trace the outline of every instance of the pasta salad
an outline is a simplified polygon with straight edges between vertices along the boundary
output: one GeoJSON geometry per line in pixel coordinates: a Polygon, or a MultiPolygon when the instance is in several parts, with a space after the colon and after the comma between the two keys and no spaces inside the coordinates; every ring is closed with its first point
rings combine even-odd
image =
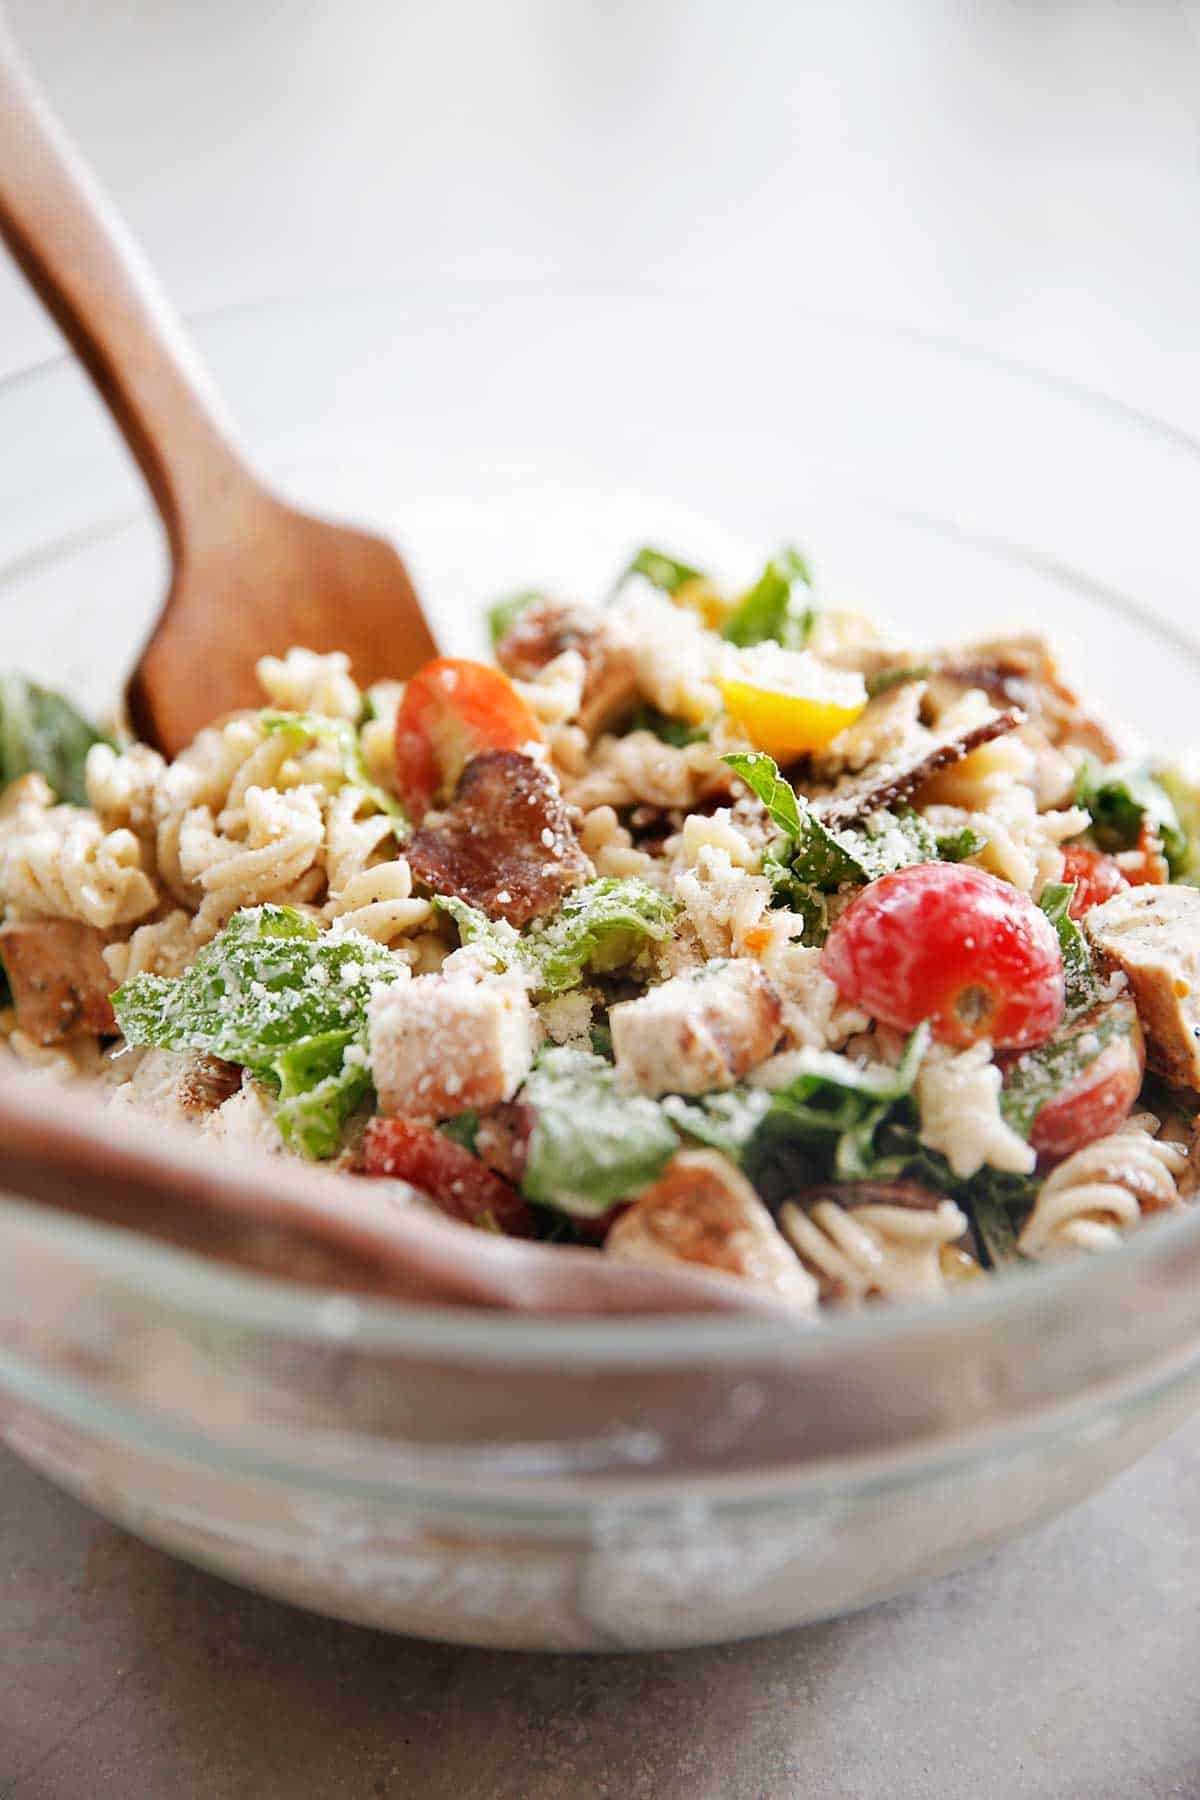
{"type": "Polygon", "coordinates": [[[148,746],[102,735],[63,698],[16,675],[0,680],[0,1027],[10,1055],[50,1074],[102,1084],[112,1104],[190,1122],[222,1157],[248,1143],[325,1164],[336,1177],[390,1182],[398,1204],[431,1206],[471,1228],[587,1246],[627,1262],[694,1266],[765,1287],[801,1309],[933,1296],[1032,1258],[1113,1246],[1148,1215],[1189,1202],[1200,1165],[1200,784],[1190,763],[1150,758],[1083,702],[1040,635],[920,647],[861,613],[822,603],[803,557],[787,548],[739,595],[677,558],[646,547],[596,605],[523,592],[490,610],[494,663],[439,657],[408,680],[359,691],[345,657],[296,648],[259,664],[264,707],[215,721],[170,764],[148,746]]]}

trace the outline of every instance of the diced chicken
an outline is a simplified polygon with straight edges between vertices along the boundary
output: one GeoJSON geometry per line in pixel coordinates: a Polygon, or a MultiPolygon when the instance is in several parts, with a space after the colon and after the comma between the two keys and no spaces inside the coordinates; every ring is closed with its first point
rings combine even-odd
{"type": "Polygon", "coordinates": [[[391,985],[373,997],[369,1007],[369,1059],[383,1113],[414,1120],[435,1120],[474,1110],[481,1112],[512,1098],[529,1069],[539,1038],[539,1025],[524,985],[515,974],[475,982],[462,976],[428,975],[391,985]]]}
{"type": "Polygon", "coordinates": [[[20,1028],[38,1044],[49,1045],[89,1035],[113,1035],[117,1030],[109,997],[115,985],[101,955],[105,937],[92,926],[62,919],[24,922],[13,921],[0,928],[0,960],[7,972],[20,1028]]]}
{"type": "Polygon", "coordinates": [[[1084,919],[1084,929],[1103,959],[1127,975],[1147,1041],[1148,1061],[1171,1082],[1200,1090],[1200,890],[1187,886],[1137,886],[1090,910],[1084,919]]]}
{"type": "Polygon", "coordinates": [[[748,1182],[725,1158],[712,1150],[678,1153],[665,1172],[613,1225],[603,1245],[606,1253],[622,1261],[662,1269],[692,1263],[765,1289],[806,1309],[816,1305],[817,1284],[803,1268],[748,1182]]]}
{"type": "Polygon", "coordinates": [[[781,1031],[782,1007],[779,995],[760,965],[747,959],[712,963],[664,982],[639,998],[613,1006],[609,1015],[617,1074],[625,1088],[653,1096],[665,1093],[696,1094],[729,1087],[774,1050],[781,1031]]]}

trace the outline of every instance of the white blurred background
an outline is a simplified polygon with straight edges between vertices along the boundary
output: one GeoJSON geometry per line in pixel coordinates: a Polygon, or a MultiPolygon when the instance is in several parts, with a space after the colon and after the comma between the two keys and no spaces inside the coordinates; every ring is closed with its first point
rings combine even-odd
{"type": "MultiPolygon", "coordinates": [[[[808,305],[940,332],[1088,385],[1200,434],[1200,9],[1184,0],[845,0],[833,6],[773,0],[451,0],[10,0],[9,15],[51,94],[186,312],[295,293],[558,285],[582,291],[604,286],[745,296],[794,293],[808,305]]],[[[54,336],[8,267],[0,265],[0,374],[53,352],[54,336]]]]}

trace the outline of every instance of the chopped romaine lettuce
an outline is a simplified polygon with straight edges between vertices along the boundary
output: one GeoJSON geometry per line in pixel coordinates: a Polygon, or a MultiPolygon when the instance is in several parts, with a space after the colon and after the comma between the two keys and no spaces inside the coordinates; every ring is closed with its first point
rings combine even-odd
{"type": "Polygon", "coordinates": [[[694,1099],[669,1094],[661,1102],[662,1110],[684,1136],[718,1150],[737,1162],[754,1139],[772,1103],[772,1094],[764,1089],[739,1086],[732,1089],[713,1093],[694,1099]]]}
{"type": "Polygon", "coordinates": [[[668,938],[677,909],[674,900],[636,878],[604,878],[568,893],[553,918],[532,923],[519,933],[503,921],[494,921],[456,897],[436,896],[433,905],[456,920],[463,943],[478,943],[499,967],[519,967],[527,973],[535,993],[560,993],[580,983],[586,969],[603,974],[633,963],[648,944],[668,938]]]}
{"type": "Polygon", "coordinates": [[[529,1140],[522,1190],[531,1201],[577,1215],[601,1216],[617,1201],[632,1199],[658,1177],[680,1145],[677,1134],[656,1101],[640,1096],[625,1097],[616,1091],[614,1068],[600,1057],[560,1047],[545,1054],[526,1082],[522,1097],[533,1109],[535,1120],[529,1140]]]}
{"type": "Polygon", "coordinates": [[[985,847],[986,839],[970,825],[964,825],[954,830],[936,835],[937,859],[949,862],[962,862],[977,854],[985,847]]]}
{"type": "Polygon", "coordinates": [[[738,647],[747,647],[768,641],[778,642],[784,649],[801,650],[808,644],[816,614],[809,565],[798,551],[789,546],[782,549],[768,564],[754,585],[741,599],[724,624],[723,636],[738,647]]]}
{"type": "Polygon", "coordinates": [[[300,1041],[274,1058],[268,1073],[278,1078],[280,1099],[275,1115],[284,1142],[293,1150],[314,1161],[334,1157],[341,1147],[346,1122],[372,1091],[372,1083],[359,1033],[334,1031],[300,1041]]]}
{"type": "Polygon", "coordinates": [[[643,546],[634,554],[614,585],[614,594],[634,576],[641,576],[661,591],[673,596],[689,583],[706,579],[703,571],[651,546],[643,546]]]}
{"type": "Polygon", "coordinates": [[[266,906],[240,911],[179,979],[142,974],[117,990],[112,999],[118,1024],[129,1044],[178,1051],[197,1050],[246,1067],[280,1093],[279,1125],[285,1140],[311,1157],[334,1154],[345,1118],[371,1091],[365,1048],[367,1004],[374,985],[407,978],[407,963],[388,949],[354,933],[322,934],[314,920],[289,907],[266,906]]]}
{"type": "Polygon", "coordinates": [[[94,743],[110,741],[64,697],[15,673],[0,676],[0,788],[27,773],[36,772],[43,776],[59,800],[79,805],[87,805],[85,770],[87,753],[94,743]]]}
{"type": "Polygon", "coordinates": [[[1071,1018],[1089,1010],[1097,1003],[1100,990],[1088,944],[1081,927],[1069,916],[1069,909],[1075,890],[1075,883],[1048,883],[1042,892],[1038,904],[1056,930],[1062,952],[1065,982],[1066,1016],[1071,1018]]]}
{"type": "Polygon", "coordinates": [[[910,1035],[899,1063],[894,1069],[877,1065],[863,1067],[833,1052],[809,1052],[807,1069],[786,1088],[775,1093],[763,1125],[762,1154],[767,1157],[784,1146],[802,1144],[827,1179],[852,1180],[879,1177],[877,1139],[880,1128],[901,1108],[901,1117],[910,1117],[912,1089],[930,1038],[929,1026],[922,1024],[910,1035]]]}
{"type": "Polygon", "coordinates": [[[1091,758],[1081,766],[1076,786],[1076,802],[1091,814],[1091,834],[1101,849],[1111,852],[1136,848],[1145,818],[1161,840],[1172,875],[1185,868],[1188,858],[1188,842],[1175,806],[1167,790],[1148,765],[1128,762],[1102,766],[1091,758]]]}

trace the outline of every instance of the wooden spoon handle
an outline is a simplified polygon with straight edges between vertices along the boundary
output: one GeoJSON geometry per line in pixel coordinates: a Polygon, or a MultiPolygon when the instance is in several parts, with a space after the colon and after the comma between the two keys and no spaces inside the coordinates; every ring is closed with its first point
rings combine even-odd
{"type": "Polygon", "coordinates": [[[68,1089],[36,1076],[0,1068],[0,1177],[9,1195],[95,1222],[131,1230],[210,1259],[294,1283],[403,1300],[543,1313],[591,1314],[729,1311],[795,1319],[795,1315],[768,1293],[714,1275],[626,1265],[589,1250],[525,1243],[477,1232],[397,1199],[385,1183],[346,1180],[297,1161],[219,1145],[185,1126],[165,1127],[103,1104],[80,1085],[68,1089]]]}
{"type": "Polygon", "coordinates": [[[178,319],[138,249],[64,132],[0,17],[0,233],[84,365],[141,468],[164,523],[176,559],[189,525],[236,511],[237,495],[258,490],[238,456],[218,399],[178,319]]]}

